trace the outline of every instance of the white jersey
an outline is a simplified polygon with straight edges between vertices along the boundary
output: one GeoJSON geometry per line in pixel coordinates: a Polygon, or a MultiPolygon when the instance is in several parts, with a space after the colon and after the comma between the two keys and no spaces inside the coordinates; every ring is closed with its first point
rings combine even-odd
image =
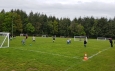
{"type": "Polygon", "coordinates": [[[33,40],[35,40],[35,37],[33,37],[33,40]]]}

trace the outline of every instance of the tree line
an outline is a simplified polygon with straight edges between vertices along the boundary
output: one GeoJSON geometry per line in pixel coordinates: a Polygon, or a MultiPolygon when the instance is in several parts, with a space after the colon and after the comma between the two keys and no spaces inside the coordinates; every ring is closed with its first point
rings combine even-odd
{"type": "Polygon", "coordinates": [[[56,16],[46,16],[48,15],[41,13],[43,14],[39,13],[34,13],[31,11],[28,15],[25,11],[17,9],[15,10],[12,9],[11,11],[7,12],[5,12],[4,8],[0,13],[0,32],[8,32],[12,33],[12,28],[13,30],[13,34],[18,35],[21,33],[25,33],[31,35],[35,34],[36,35],[46,35],[50,36],[54,35],[59,36],[71,37],[76,36],[86,36],[94,38],[97,37],[113,37],[114,39],[115,35],[115,17],[111,19],[112,18],[108,19],[104,17],[98,18],[94,18],[93,16],[89,17],[85,17],[81,18],[82,17],[75,18],[72,20],[69,19],[71,18],[59,18],[61,19],[54,17],[56,16]]]}

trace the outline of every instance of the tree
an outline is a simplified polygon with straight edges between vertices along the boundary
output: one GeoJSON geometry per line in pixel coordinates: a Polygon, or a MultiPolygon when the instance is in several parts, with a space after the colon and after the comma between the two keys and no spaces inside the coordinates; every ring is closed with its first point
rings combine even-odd
{"type": "Polygon", "coordinates": [[[98,26],[97,28],[98,20],[99,19],[95,19],[94,22],[93,26],[91,28],[90,33],[92,37],[97,37],[98,35],[98,30],[97,32],[98,28],[97,30],[98,26]]]}
{"type": "Polygon", "coordinates": [[[35,30],[35,32],[37,35],[40,31],[41,23],[40,22],[36,22],[34,25],[36,26],[34,26],[35,30]]]}
{"type": "Polygon", "coordinates": [[[22,30],[22,23],[20,15],[16,14],[18,13],[12,12],[6,12],[6,14],[5,12],[3,16],[3,13],[1,17],[4,17],[0,19],[4,21],[1,22],[2,26],[2,31],[7,32],[13,33],[11,32],[15,33],[19,33],[22,32],[23,28],[22,30]]]}
{"type": "Polygon", "coordinates": [[[82,36],[86,35],[85,30],[84,32],[84,28],[81,24],[77,24],[76,30],[78,35],[81,35],[79,36],[84,35],[82,36]]]}
{"type": "Polygon", "coordinates": [[[55,19],[53,23],[52,22],[53,28],[53,35],[58,34],[58,23],[55,19]]]}
{"type": "Polygon", "coordinates": [[[71,31],[72,35],[73,36],[78,35],[76,36],[86,35],[85,30],[84,32],[84,27],[80,24],[74,22],[76,21],[72,21],[71,25],[70,26],[71,31]]]}
{"type": "Polygon", "coordinates": [[[115,23],[114,22],[115,20],[110,19],[108,22],[106,30],[107,30],[106,35],[106,37],[114,37],[115,39],[115,23]]]}
{"type": "Polygon", "coordinates": [[[71,22],[69,18],[62,18],[64,19],[61,18],[59,22],[59,32],[61,36],[69,36],[70,32],[69,33],[70,29],[69,27],[71,22]]]}
{"type": "Polygon", "coordinates": [[[98,31],[97,35],[101,37],[105,37],[105,35],[107,32],[107,19],[102,17],[102,18],[98,20],[98,25],[97,23],[96,28],[97,26],[96,31],[98,31]]]}
{"type": "Polygon", "coordinates": [[[16,32],[21,33],[22,33],[23,29],[22,21],[20,15],[16,14],[18,13],[13,13],[12,21],[13,23],[13,27],[16,32]]]}
{"type": "Polygon", "coordinates": [[[76,30],[77,26],[77,23],[74,22],[76,21],[72,21],[72,24],[71,22],[69,29],[70,27],[71,33],[72,37],[73,36],[77,35],[77,31],[76,33],[77,29],[76,30]]]}
{"type": "Polygon", "coordinates": [[[34,26],[30,23],[28,23],[27,25],[26,23],[25,31],[26,29],[27,33],[33,33],[35,30],[34,26]]]}
{"type": "MultiPolygon", "coordinates": [[[[22,26],[22,28],[25,28],[25,27],[28,22],[28,17],[26,13],[27,12],[25,12],[21,10],[18,9],[13,12],[17,13],[20,17],[20,19],[22,26]]],[[[22,29],[22,32],[26,32],[24,31],[26,30],[22,29]]]]}
{"type": "Polygon", "coordinates": [[[43,14],[38,13],[34,13],[31,11],[28,16],[24,11],[17,9],[18,10],[13,10],[13,9],[9,12],[5,12],[4,8],[2,11],[1,9],[0,16],[0,32],[10,32],[11,34],[12,30],[12,24],[13,26],[13,32],[14,34],[25,33],[27,32],[31,34],[34,33],[38,34],[42,35],[40,34],[55,35],[53,34],[60,36],[65,36],[69,37],[67,36],[81,35],[85,35],[92,37],[99,37],[97,36],[103,37],[101,36],[106,37],[114,37],[115,35],[115,18],[111,19],[104,18],[104,17],[94,19],[96,18],[92,17],[94,16],[88,17],[80,18],[82,17],[74,18],[72,21],[68,18],[63,18],[59,19],[54,16],[51,16],[47,17],[47,15],[42,13],[43,14]]]}
{"type": "Polygon", "coordinates": [[[3,29],[2,29],[5,16],[5,13],[0,13],[0,29],[1,27],[0,31],[3,31],[3,29]]]}
{"type": "Polygon", "coordinates": [[[5,10],[4,9],[0,12],[3,13],[5,14],[5,10]]]}
{"type": "Polygon", "coordinates": [[[47,29],[49,30],[47,30],[48,34],[53,35],[53,22],[52,21],[48,21],[47,27],[49,27],[47,29]]]}
{"type": "Polygon", "coordinates": [[[12,32],[12,13],[10,12],[6,12],[4,18],[3,22],[2,23],[2,31],[7,32],[12,32]]]}

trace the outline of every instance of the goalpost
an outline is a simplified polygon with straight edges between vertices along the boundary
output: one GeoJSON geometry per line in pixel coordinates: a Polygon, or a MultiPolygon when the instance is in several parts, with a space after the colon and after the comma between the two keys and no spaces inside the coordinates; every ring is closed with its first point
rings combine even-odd
{"type": "Polygon", "coordinates": [[[9,33],[4,32],[0,32],[0,48],[9,47],[9,33]]]}
{"type": "Polygon", "coordinates": [[[106,40],[106,37],[97,37],[97,40],[106,40]]]}
{"type": "Polygon", "coordinates": [[[86,40],[87,42],[87,36],[74,36],[74,41],[82,41],[86,40]]]}
{"type": "Polygon", "coordinates": [[[41,36],[46,38],[46,35],[43,35],[41,36]]]}

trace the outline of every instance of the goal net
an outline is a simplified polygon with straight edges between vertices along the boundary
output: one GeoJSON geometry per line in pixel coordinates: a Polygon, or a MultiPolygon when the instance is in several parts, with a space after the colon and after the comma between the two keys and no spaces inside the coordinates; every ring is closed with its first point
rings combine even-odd
{"type": "Polygon", "coordinates": [[[4,32],[0,32],[0,48],[9,47],[9,33],[4,32]]]}
{"type": "Polygon", "coordinates": [[[97,37],[97,40],[106,40],[106,37],[97,37]]]}
{"type": "Polygon", "coordinates": [[[87,42],[87,37],[85,36],[74,36],[74,41],[82,41],[86,40],[87,42]]]}
{"type": "Polygon", "coordinates": [[[46,38],[46,35],[43,35],[41,36],[46,38]]]}

